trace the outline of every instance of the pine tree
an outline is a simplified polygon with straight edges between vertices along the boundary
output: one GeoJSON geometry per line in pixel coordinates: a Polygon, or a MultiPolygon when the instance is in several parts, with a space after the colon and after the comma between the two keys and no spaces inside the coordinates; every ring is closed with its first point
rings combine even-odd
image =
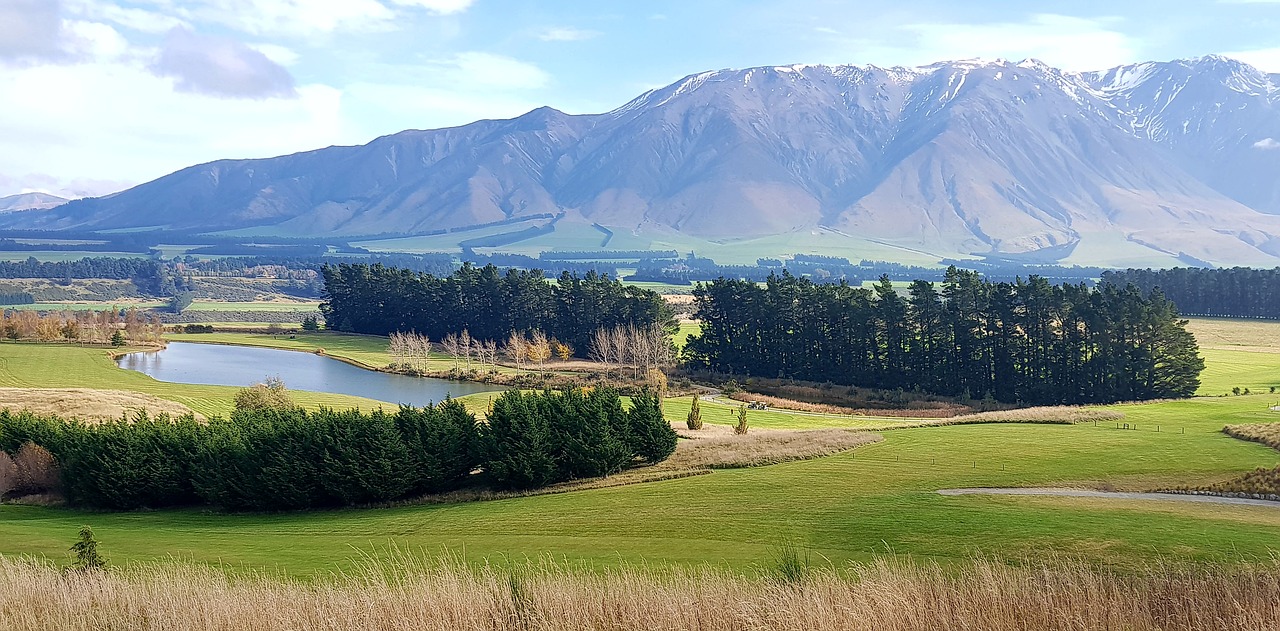
{"type": "Polygon", "coordinates": [[[113,347],[120,347],[125,345],[126,341],[124,334],[120,329],[116,329],[113,333],[110,339],[110,342],[113,347]]]}
{"type": "Polygon", "coordinates": [[[640,395],[632,398],[632,407],[628,414],[628,420],[630,428],[630,441],[632,453],[650,463],[662,462],[673,453],[677,444],[677,435],[663,415],[659,398],[656,394],[646,390],[640,395]]]}
{"type": "Polygon", "coordinates": [[[691,403],[690,411],[687,418],[687,427],[691,430],[701,430],[703,425],[700,411],[699,398],[697,394],[694,394],[691,403]]]}
{"type": "Polygon", "coordinates": [[[91,571],[105,569],[106,560],[98,551],[98,542],[95,537],[92,528],[85,524],[79,531],[79,540],[69,549],[75,553],[76,559],[70,569],[78,571],[91,571]]]}

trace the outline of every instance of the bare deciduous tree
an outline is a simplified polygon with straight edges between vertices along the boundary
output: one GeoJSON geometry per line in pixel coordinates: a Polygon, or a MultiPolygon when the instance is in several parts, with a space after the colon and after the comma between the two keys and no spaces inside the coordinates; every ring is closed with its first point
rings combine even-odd
{"type": "Polygon", "coordinates": [[[459,338],[457,335],[450,333],[443,338],[440,343],[443,350],[447,354],[453,359],[455,373],[460,369],[460,360],[462,351],[459,338]]]}
{"type": "Polygon", "coordinates": [[[522,368],[527,355],[528,340],[520,333],[513,331],[509,336],[503,348],[503,354],[514,362],[518,371],[522,368]]]}

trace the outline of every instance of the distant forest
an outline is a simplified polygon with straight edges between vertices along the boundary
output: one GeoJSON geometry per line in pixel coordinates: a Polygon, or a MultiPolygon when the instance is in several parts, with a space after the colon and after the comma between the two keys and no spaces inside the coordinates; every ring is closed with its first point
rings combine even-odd
{"type": "Polygon", "coordinates": [[[570,344],[580,356],[586,354],[595,331],[626,325],[670,324],[673,314],[659,294],[590,272],[582,276],[565,272],[554,282],[548,282],[541,272],[510,269],[505,272],[490,264],[480,268],[467,263],[454,273],[443,277],[379,265],[343,264],[322,268],[328,300],[320,306],[328,326],[340,330],[384,336],[396,331],[415,331],[434,340],[467,330],[474,339],[502,341],[512,332],[540,331],[570,344]]]}
{"type": "Polygon", "coordinates": [[[976,273],[951,267],[939,285],[915,280],[906,296],[898,294],[887,277],[870,289],[840,284],[820,284],[786,273],[769,277],[764,288],[754,282],[720,279],[695,289],[695,316],[703,322],[702,335],[690,337],[685,350],[689,367],[729,374],[788,378],[877,388],[915,390],[936,394],[1027,404],[1075,404],[1190,396],[1196,391],[1203,366],[1194,337],[1186,331],[1172,302],[1157,294],[1148,295],[1136,287],[1053,285],[1039,276],[1013,282],[991,282],[976,273]]]}
{"type": "Polygon", "coordinates": [[[1109,271],[1102,274],[1102,282],[1120,287],[1131,284],[1148,293],[1157,289],[1177,306],[1183,315],[1192,315],[1280,319],[1280,269],[1259,269],[1238,267],[1226,269],[1181,268],[1161,270],[1133,269],[1122,271],[1109,271]]]}

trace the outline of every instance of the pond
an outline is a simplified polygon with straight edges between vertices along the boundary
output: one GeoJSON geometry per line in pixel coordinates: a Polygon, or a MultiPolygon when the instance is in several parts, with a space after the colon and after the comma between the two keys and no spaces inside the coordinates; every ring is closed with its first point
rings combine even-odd
{"type": "Polygon", "coordinates": [[[354,395],[391,403],[421,406],[440,401],[447,396],[458,397],[476,393],[500,391],[501,388],[484,384],[407,376],[371,371],[327,357],[304,352],[252,347],[176,342],[170,342],[164,350],[126,354],[117,360],[119,367],[141,372],[161,381],[205,385],[248,386],[270,377],[279,377],[289,389],[354,395]]]}

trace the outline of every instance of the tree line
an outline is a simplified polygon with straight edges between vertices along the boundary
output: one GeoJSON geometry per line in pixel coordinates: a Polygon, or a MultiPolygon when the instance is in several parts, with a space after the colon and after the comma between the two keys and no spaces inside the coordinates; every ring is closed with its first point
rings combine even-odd
{"type": "Polygon", "coordinates": [[[1052,285],[1040,276],[1012,282],[991,282],[976,273],[951,267],[938,285],[915,280],[904,297],[886,277],[870,289],[840,283],[819,284],[785,273],[769,277],[764,286],[751,282],[721,279],[695,288],[695,314],[703,323],[702,334],[690,338],[684,351],[691,368],[741,375],[788,378],[887,389],[917,390],[940,395],[1039,405],[1093,403],[1190,396],[1197,390],[1203,365],[1194,339],[1172,303],[1157,293],[1147,294],[1133,286],[1052,285]]]}
{"type": "Polygon", "coordinates": [[[320,308],[330,328],[382,336],[395,332],[416,332],[438,341],[466,330],[471,339],[499,342],[508,339],[511,333],[539,332],[585,353],[596,330],[629,324],[637,326],[672,325],[670,310],[657,292],[624,285],[615,279],[590,272],[582,276],[565,272],[553,283],[546,280],[540,270],[501,270],[491,265],[479,268],[466,263],[451,275],[440,277],[382,265],[343,264],[322,269],[327,298],[320,308]]]}
{"type": "Polygon", "coordinates": [[[1226,269],[1178,268],[1157,270],[1147,269],[1136,269],[1103,272],[1101,282],[1119,287],[1133,285],[1145,292],[1159,291],[1176,305],[1181,313],[1195,315],[1280,319],[1280,268],[1266,269],[1237,267],[1226,269]]]}
{"type": "Polygon", "coordinates": [[[635,397],[627,410],[616,392],[604,389],[533,393],[509,392],[497,397],[484,425],[456,399],[425,408],[402,407],[395,412],[321,409],[312,413],[296,407],[244,406],[227,418],[215,418],[204,424],[189,416],[175,419],[142,415],[98,425],[0,410],[0,451],[15,456],[30,444],[48,450],[56,463],[61,490],[71,505],[120,510],[174,506],[207,505],[233,510],[295,510],[389,502],[481,483],[500,489],[529,489],[574,479],[608,475],[643,462],[660,462],[675,450],[676,434],[663,418],[658,398],[650,393],[635,397]]]}
{"type": "Polygon", "coordinates": [[[125,341],[144,342],[157,342],[161,340],[163,325],[156,314],[130,308],[122,310],[88,310],[39,312],[31,310],[7,310],[0,312],[0,331],[5,339],[44,342],[62,341],[95,344],[107,344],[122,345],[125,341]]]}

